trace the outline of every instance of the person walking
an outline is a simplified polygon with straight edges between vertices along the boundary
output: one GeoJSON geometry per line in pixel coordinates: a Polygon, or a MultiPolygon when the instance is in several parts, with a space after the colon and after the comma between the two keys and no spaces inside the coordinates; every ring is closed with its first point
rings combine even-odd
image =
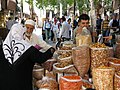
{"type": "Polygon", "coordinates": [[[8,30],[9,32],[11,28],[14,23],[12,19],[10,18],[12,17],[9,17],[7,22],[6,23],[6,27],[8,30]]]}
{"type": "Polygon", "coordinates": [[[69,31],[69,25],[66,21],[66,19],[63,15],[61,19],[62,23],[62,29],[60,31],[59,36],[60,40],[62,37],[63,41],[64,41],[68,40],[66,41],[70,40],[69,31]]]}
{"type": "Polygon", "coordinates": [[[44,26],[45,28],[46,37],[46,41],[49,41],[47,40],[51,39],[51,23],[48,18],[45,20],[44,26]]]}
{"type": "Polygon", "coordinates": [[[69,26],[69,36],[72,41],[72,33],[73,35],[72,30],[73,32],[72,28],[71,19],[70,17],[67,21],[69,26]]]}
{"type": "Polygon", "coordinates": [[[57,39],[60,28],[59,29],[59,24],[57,23],[57,19],[54,19],[54,23],[52,25],[52,29],[54,36],[54,38],[53,42],[57,42],[57,39]]]}

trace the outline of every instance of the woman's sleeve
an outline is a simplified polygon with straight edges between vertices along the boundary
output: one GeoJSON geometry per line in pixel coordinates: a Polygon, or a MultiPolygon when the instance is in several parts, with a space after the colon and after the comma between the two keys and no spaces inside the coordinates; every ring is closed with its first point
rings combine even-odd
{"type": "Polygon", "coordinates": [[[44,53],[41,52],[32,46],[31,49],[32,49],[31,52],[31,56],[30,56],[33,62],[36,62],[40,64],[46,61],[51,58],[52,58],[52,57],[54,53],[55,49],[51,47],[52,48],[50,48],[44,53]]]}
{"type": "Polygon", "coordinates": [[[51,47],[53,47],[51,45],[47,44],[44,40],[40,39],[37,35],[34,34],[34,40],[35,40],[37,45],[39,45],[42,49],[39,51],[45,52],[51,47]]]}
{"type": "Polygon", "coordinates": [[[39,38],[39,43],[38,44],[41,48],[42,46],[42,51],[46,51],[50,48],[52,47],[52,46],[48,44],[43,40],[40,40],[39,38]]]}

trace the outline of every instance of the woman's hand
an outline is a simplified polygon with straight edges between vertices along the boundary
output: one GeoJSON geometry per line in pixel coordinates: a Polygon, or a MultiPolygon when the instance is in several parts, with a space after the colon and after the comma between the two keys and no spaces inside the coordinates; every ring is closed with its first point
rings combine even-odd
{"type": "Polygon", "coordinates": [[[36,44],[34,47],[39,50],[42,49],[39,45],[36,44]]]}
{"type": "Polygon", "coordinates": [[[54,53],[55,52],[55,48],[51,47],[50,51],[51,49],[51,53],[54,53]]]}

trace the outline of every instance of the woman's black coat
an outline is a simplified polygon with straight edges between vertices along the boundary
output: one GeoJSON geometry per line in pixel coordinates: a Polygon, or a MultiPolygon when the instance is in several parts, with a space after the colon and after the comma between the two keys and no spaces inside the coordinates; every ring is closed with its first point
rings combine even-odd
{"type": "Polygon", "coordinates": [[[6,61],[4,54],[3,53],[2,46],[0,46],[0,90],[32,90],[32,73],[33,67],[36,62],[41,64],[42,63],[46,61],[48,59],[52,57],[53,53],[51,53],[51,48],[49,49],[44,53],[39,52],[37,49],[32,46],[23,54],[21,54],[23,55],[19,57],[19,59],[12,64],[9,63],[7,59],[6,61]]]}

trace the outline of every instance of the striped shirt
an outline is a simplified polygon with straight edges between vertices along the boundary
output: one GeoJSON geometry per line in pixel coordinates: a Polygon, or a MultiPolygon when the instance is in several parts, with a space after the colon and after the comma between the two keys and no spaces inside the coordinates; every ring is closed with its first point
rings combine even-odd
{"type": "Polygon", "coordinates": [[[102,29],[106,30],[107,28],[108,30],[109,25],[108,27],[109,21],[110,20],[104,20],[102,24],[102,29]]]}

